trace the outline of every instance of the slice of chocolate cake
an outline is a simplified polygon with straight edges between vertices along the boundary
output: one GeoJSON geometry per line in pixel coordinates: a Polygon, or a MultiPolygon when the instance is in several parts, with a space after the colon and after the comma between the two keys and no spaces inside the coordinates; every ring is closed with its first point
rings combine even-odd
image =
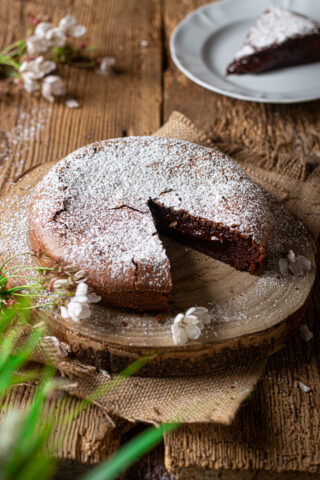
{"type": "Polygon", "coordinates": [[[296,65],[306,64],[320,61],[320,24],[302,15],[280,7],[272,5],[260,15],[256,22],[247,36],[245,42],[235,56],[234,60],[227,68],[227,74],[234,74],[257,73],[280,68],[296,65]]]}

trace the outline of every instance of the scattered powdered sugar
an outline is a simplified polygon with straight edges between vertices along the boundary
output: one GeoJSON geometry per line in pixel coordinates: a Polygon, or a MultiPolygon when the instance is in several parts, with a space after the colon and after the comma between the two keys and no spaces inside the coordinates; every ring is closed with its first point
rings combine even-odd
{"type": "Polygon", "coordinates": [[[320,25],[308,18],[281,7],[272,4],[268,9],[261,14],[249,33],[243,45],[237,53],[235,57],[237,59],[253,54],[258,50],[269,48],[276,44],[280,44],[291,38],[308,34],[319,33],[320,25]]]}
{"type": "Polygon", "coordinates": [[[0,139],[0,160],[7,162],[12,161],[13,157],[15,160],[20,159],[23,165],[27,153],[28,153],[32,140],[36,139],[40,132],[44,129],[45,121],[48,111],[47,107],[41,107],[39,108],[33,108],[29,113],[25,112],[21,113],[18,118],[15,127],[3,133],[0,139]]]}
{"type": "Polygon", "coordinates": [[[107,262],[110,278],[123,281],[124,276],[131,274],[137,269],[140,278],[154,288],[162,289],[169,282],[169,263],[155,227],[153,218],[148,205],[150,198],[168,208],[185,211],[194,216],[199,217],[234,228],[263,244],[269,229],[269,213],[263,192],[247,175],[226,156],[217,151],[179,140],[153,137],[130,137],[125,139],[108,140],[79,149],[58,163],[45,177],[36,188],[31,213],[31,227],[41,239],[48,254],[62,256],[66,262],[75,264],[81,269],[86,269],[89,260],[96,272],[103,274],[107,262]]]}

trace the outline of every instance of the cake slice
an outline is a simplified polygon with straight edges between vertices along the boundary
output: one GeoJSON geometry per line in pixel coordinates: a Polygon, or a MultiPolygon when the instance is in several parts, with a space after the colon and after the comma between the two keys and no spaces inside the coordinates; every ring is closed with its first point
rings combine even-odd
{"type": "Polygon", "coordinates": [[[259,16],[256,22],[247,36],[245,42],[235,56],[234,60],[227,68],[227,74],[234,74],[257,73],[280,68],[296,65],[306,64],[320,61],[320,24],[304,16],[281,7],[272,5],[259,16]]]}

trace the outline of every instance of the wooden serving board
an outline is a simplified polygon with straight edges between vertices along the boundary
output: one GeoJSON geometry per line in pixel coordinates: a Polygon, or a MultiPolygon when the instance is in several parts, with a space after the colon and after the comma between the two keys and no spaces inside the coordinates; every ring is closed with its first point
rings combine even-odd
{"type": "MultiPolygon", "coordinates": [[[[153,354],[152,358],[139,374],[152,375],[182,375],[207,373],[227,362],[269,355],[283,346],[286,339],[299,326],[315,277],[315,252],[312,240],[307,232],[273,198],[269,197],[269,204],[273,217],[273,226],[269,243],[268,260],[261,274],[257,276],[238,271],[207,256],[164,237],[162,238],[171,263],[173,280],[173,291],[170,302],[171,312],[160,317],[153,314],[139,314],[98,304],[93,306],[92,317],[77,324],[70,320],[62,319],[58,312],[50,316],[49,325],[52,334],[70,344],[74,354],[81,360],[112,372],[117,372],[142,354],[153,354]],[[196,305],[207,307],[212,313],[212,323],[198,340],[179,347],[173,344],[170,327],[176,314],[196,305]],[[279,273],[278,260],[290,249],[311,259],[313,271],[301,277],[284,277],[279,273]]],[[[0,261],[2,262],[12,255],[30,250],[28,242],[28,213],[30,197],[36,184],[51,167],[52,163],[37,167],[20,178],[0,201],[0,261]]],[[[19,257],[19,264],[35,265],[34,258],[28,255],[19,257]]]]}

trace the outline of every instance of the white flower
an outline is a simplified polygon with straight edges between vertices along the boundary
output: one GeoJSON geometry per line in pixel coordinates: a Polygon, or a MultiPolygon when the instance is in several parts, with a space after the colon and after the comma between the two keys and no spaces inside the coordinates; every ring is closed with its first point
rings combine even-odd
{"type": "Polygon", "coordinates": [[[26,41],[26,43],[27,53],[32,56],[36,56],[42,53],[46,53],[49,48],[49,46],[48,41],[44,38],[39,37],[35,35],[29,37],[26,41]]]}
{"type": "Polygon", "coordinates": [[[53,102],[55,96],[61,96],[66,94],[67,90],[65,85],[63,81],[59,76],[55,75],[48,75],[43,81],[41,90],[43,97],[47,99],[49,102],[53,102]]]}
{"type": "Polygon", "coordinates": [[[60,31],[67,35],[71,36],[75,38],[78,38],[82,36],[86,33],[86,27],[81,25],[77,25],[76,22],[76,18],[72,15],[69,14],[62,18],[59,23],[59,27],[60,31]]]}
{"type": "Polygon", "coordinates": [[[149,46],[149,42],[147,40],[143,40],[140,42],[140,46],[144,48],[149,46]]]}
{"type": "Polygon", "coordinates": [[[39,84],[35,81],[42,78],[56,68],[55,62],[51,61],[45,61],[43,57],[39,56],[34,60],[30,61],[26,61],[22,63],[19,69],[24,85],[25,90],[30,93],[35,91],[39,89],[39,84]]]}
{"type": "Polygon", "coordinates": [[[39,38],[46,38],[46,35],[49,29],[50,30],[52,27],[52,23],[50,22],[40,22],[36,27],[34,33],[35,36],[39,38]]]}
{"type": "Polygon", "coordinates": [[[110,75],[114,73],[114,69],[113,68],[116,62],[116,59],[113,57],[106,56],[101,59],[99,69],[95,72],[102,75],[110,75]]]}
{"type": "Polygon", "coordinates": [[[100,301],[101,297],[97,295],[93,292],[88,294],[88,285],[83,282],[78,284],[76,289],[75,296],[71,298],[70,302],[68,303],[67,307],[60,307],[61,316],[66,319],[70,318],[77,323],[83,319],[89,318],[91,314],[89,303],[96,303],[100,301]]]}
{"type": "Polygon", "coordinates": [[[180,313],[175,317],[173,325],[171,327],[172,334],[174,343],[177,345],[182,345],[187,343],[188,339],[197,340],[200,336],[202,330],[206,324],[210,323],[211,319],[207,309],[203,307],[192,307],[187,310],[185,314],[180,313]]]}
{"type": "Polygon", "coordinates": [[[80,104],[74,99],[68,99],[65,101],[65,105],[69,108],[73,109],[78,108],[80,108],[80,104]]]}
{"type": "Polygon", "coordinates": [[[297,276],[301,276],[310,271],[311,269],[311,261],[305,257],[301,255],[296,256],[293,250],[289,250],[287,257],[279,259],[279,265],[280,271],[282,275],[287,276],[291,273],[297,276]]]}
{"type": "Polygon", "coordinates": [[[24,74],[28,73],[30,78],[32,78],[35,80],[40,79],[52,71],[56,68],[55,62],[51,61],[44,60],[44,56],[38,56],[35,60],[27,61],[23,62],[19,68],[19,72],[24,76],[24,74]]]}
{"type": "Polygon", "coordinates": [[[35,81],[34,76],[32,73],[33,72],[26,72],[21,75],[22,79],[24,83],[24,89],[29,93],[31,93],[38,90],[39,88],[39,84],[35,81]]]}
{"type": "Polygon", "coordinates": [[[66,35],[58,28],[52,28],[46,32],[46,36],[45,37],[51,47],[61,47],[65,45],[66,41],[66,35]]]}

